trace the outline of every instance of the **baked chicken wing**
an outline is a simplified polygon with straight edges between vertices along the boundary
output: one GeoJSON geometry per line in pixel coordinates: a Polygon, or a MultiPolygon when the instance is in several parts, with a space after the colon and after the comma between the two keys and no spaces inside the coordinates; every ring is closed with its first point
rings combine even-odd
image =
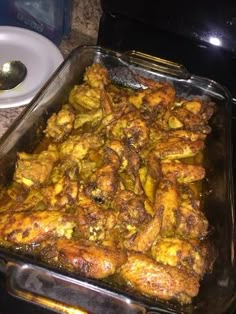
{"type": "Polygon", "coordinates": [[[29,244],[29,245],[37,243],[51,236],[65,236],[69,238],[72,236],[73,229],[75,226],[74,220],[72,216],[62,213],[58,211],[24,211],[22,212],[11,212],[2,214],[0,218],[0,238],[6,241],[11,242],[15,244],[29,244]]]}
{"type": "Polygon", "coordinates": [[[163,238],[159,237],[153,245],[151,249],[152,256],[156,261],[165,265],[168,265],[184,269],[189,272],[197,274],[201,278],[205,271],[207,266],[206,255],[207,250],[205,245],[199,241],[189,241],[176,238],[163,238]]]}
{"type": "Polygon", "coordinates": [[[123,279],[127,284],[129,286],[135,290],[147,296],[150,296],[156,298],[160,298],[164,300],[168,300],[175,299],[182,303],[190,303],[192,298],[197,295],[199,288],[199,283],[196,277],[190,275],[183,270],[171,266],[158,263],[149,257],[141,253],[130,253],[128,256],[128,261],[121,267],[120,274],[123,279]]]}
{"type": "Polygon", "coordinates": [[[85,240],[81,240],[73,239],[69,240],[63,237],[56,240],[46,242],[42,244],[43,248],[40,254],[42,258],[52,263],[65,267],[71,271],[79,273],[84,276],[98,279],[105,278],[115,273],[126,261],[126,256],[125,252],[118,249],[104,246],[98,245],[96,243],[85,240]]]}

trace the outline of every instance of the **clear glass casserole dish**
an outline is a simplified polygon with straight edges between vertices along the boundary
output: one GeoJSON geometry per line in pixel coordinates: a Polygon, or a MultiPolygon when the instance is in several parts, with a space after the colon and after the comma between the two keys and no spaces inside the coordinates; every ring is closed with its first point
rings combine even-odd
{"type": "Polygon", "coordinates": [[[98,62],[104,65],[108,70],[113,82],[136,89],[139,85],[134,77],[134,73],[158,80],[172,82],[178,94],[185,97],[191,96],[208,97],[216,104],[217,110],[210,122],[212,130],[206,144],[204,165],[207,172],[207,180],[204,187],[204,210],[212,230],[212,236],[218,252],[212,273],[206,275],[201,283],[200,292],[191,305],[182,306],[174,303],[157,301],[138,295],[127,292],[110,284],[98,280],[90,279],[68,272],[54,268],[31,257],[4,247],[0,247],[1,269],[7,276],[7,286],[9,293],[61,313],[210,313],[218,313],[231,312],[235,306],[235,289],[234,222],[233,181],[231,167],[231,97],[227,90],[215,82],[204,78],[189,74],[183,66],[164,60],[136,52],[130,52],[122,54],[93,46],[83,46],[74,50],[45,85],[22,114],[4,135],[0,142],[0,186],[6,186],[11,182],[15,168],[17,153],[21,151],[32,153],[43,137],[47,119],[55,112],[58,112],[68,97],[70,91],[75,84],[81,83],[86,68],[93,63],[98,62]]]}

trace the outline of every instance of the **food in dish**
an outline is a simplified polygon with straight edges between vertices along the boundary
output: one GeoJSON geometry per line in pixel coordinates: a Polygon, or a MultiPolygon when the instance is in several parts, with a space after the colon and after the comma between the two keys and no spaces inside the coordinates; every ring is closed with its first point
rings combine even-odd
{"type": "Polygon", "coordinates": [[[189,99],[177,96],[173,85],[167,82],[157,82],[152,79],[136,76],[140,89],[127,88],[113,83],[110,79],[108,71],[100,64],[94,64],[87,68],[82,83],[73,87],[67,101],[58,113],[54,113],[48,120],[44,139],[34,153],[19,152],[12,185],[2,191],[0,201],[1,214],[0,221],[0,238],[4,241],[36,255],[44,261],[91,278],[112,280],[113,284],[121,284],[132,290],[152,298],[190,303],[193,297],[198,294],[200,282],[206,272],[210,270],[212,263],[207,237],[209,226],[201,205],[201,183],[206,175],[203,163],[205,140],[210,131],[209,121],[213,114],[215,106],[211,101],[198,98],[189,99]]]}

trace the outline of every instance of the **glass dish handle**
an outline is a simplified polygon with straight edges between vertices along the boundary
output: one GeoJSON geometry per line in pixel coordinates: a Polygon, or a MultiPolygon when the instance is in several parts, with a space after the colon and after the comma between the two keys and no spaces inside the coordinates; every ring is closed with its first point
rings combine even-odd
{"type": "Polygon", "coordinates": [[[134,63],[138,62],[137,63],[142,66],[159,72],[165,74],[170,75],[176,77],[180,79],[188,79],[191,77],[189,73],[186,68],[182,65],[171,61],[154,56],[137,51],[133,50],[130,51],[124,52],[123,55],[129,62],[134,63]]]}
{"type": "Polygon", "coordinates": [[[144,314],[148,313],[144,307],[138,303],[134,303],[129,299],[117,293],[100,288],[91,284],[91,283],[72,278],[38,266],[13,261],[9,261],[6,266],[7,286],[8,293],[23,300],[36,304],[57,313],[72,314],[104,313],[125,314],[144,314]]]}

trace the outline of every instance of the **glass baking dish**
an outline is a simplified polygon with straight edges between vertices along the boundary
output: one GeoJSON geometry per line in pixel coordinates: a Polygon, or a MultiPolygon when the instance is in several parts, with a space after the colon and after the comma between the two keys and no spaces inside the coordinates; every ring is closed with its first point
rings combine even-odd
{"type": "Polygon", "coordinates": [[[210,122],[212,132],[206,142],[204,167],[206,168],[207,176],[204,189],[204,207],[206,215],[212,229],[214,243],[217,249],[217,257],[212,274],[206,274],[201,284],[199,295],[194,299],[192,304],[184,306],[170,302],[157,301],[138,295],[129,293],[106,282],[90,279],[52,267],[31,257],[4,247],[0,247],[0,270],[6,274],[8,291],[13,295],[52,310],[59,313],[151,313],[219,313],[232,312],[236,304],[236,294],[235,259],[234,253],[235,243],[233,191],[233,181],[231,167],[231,96],[226,89],[214,81],[201,77],[189,74],[183,66],[172,62],[133,51],[122,54],[95,46],[83,46],[74,50],[48,81],[17,120],[13,124],[0,140],[0,183],[3,187],[11,182],[16,162],[17,152],[24,151],[31,154],[42,138],[47,119],[55,112],[59,110],[68,97],[69,92],[75,84],[81,83],[86,67],[95,62],[101,63],[108,69],[112,79],[116,83],[135,88],[139,87],[133,73],[159,80],[172,82],[178,94],[185,97],[191,96],[210,97],[216,104],[217,110],[210,122]]]}

